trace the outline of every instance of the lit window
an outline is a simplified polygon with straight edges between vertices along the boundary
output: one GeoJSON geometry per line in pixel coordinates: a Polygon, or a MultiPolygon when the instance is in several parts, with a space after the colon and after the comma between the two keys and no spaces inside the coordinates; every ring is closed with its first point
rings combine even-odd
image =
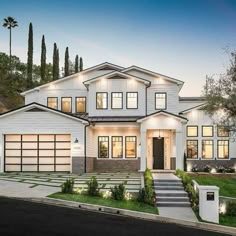
{"type": "Polygon", "coordinates": [[[213,137],[213,126],[202,126],[202,136],[205,137],[213,137]]]}
{"type": "Polygon", "coordinates": [[[137,109],[138,107],[138,93],[136,92],[127,92],[127,109],[137,109]]]}
{"type": "Polygon", "coordinates": [[[126,148],[125,153],[126,158],[136,158],[136,137],[134,136],[129,136],[125,137],[126,144],[125,145],[126,148]]]}
{"type": "Polygon", "coordinates": [[[123,154],[123,137],[121,136],[117,137],[119,136],[115,137],[112,137],[112,157],[115,158],[122,158],[123,154]]]}
{"type": "Polygon", "coordinates": [[[190,137],[197,137],[198,135],[198,126],[187,126],[187,136],[190,137]]]}
{"type": "Polygon", "coordinates": [[[203,140],[202,143],[202,158],[205,159],[212,159],[213,157],[213,141],[211,140],[203,140]]]}
{"type": "Polygon", "coordinates": [[[229,137],[229,129],[228,131],[227,127],[219,126],[217,128],[217,136],[220,137],[229,137]]]}
{"type": "Polygon", "coordinates": [[[86,111],[86,97],[77,97],[76,100],[76,113],[85,113],[86,111]]]}
{"type": "Polygon", "coordinates": [[[99,137],[98,138],[98,157],[101,158],[109,158],[109,137],[107,136],[101,136],[99,137]]]}
{"type": "Polygon", "coordinates": [[[103,92],[105,93],[97,93],[96,98],[96,108],[99,109],[107,109],[108,107],[108,102],[107,93],[103,92]]]}
{"type": "Polygon", "coordinates": [[[227,140],[219,140],[217,141],[218,151],[218,158],[221,159],[228,159],[229,157],[229,141],[227,140]]]}
{"type": "Polygon", "coordinates": [[[166,101],[167,103],[166,93],[155,93],[155,109],[158,110],[162,110],[166,109],[166,101]]]}
{"type": "Polygon", "coordinates": [[[48,97],[47,102],[47,106],[54,109],[58,109],[58,98],[56,97],[48,97]]]}
{"type": "Polygon", "coordinates": [[[64,112],[71,112],[72,110],[72,98],[68,97],[62,97],[61,100],[61,110],[64,112]]]}
{"type": "Polygon", "coordinates": [[[121,92],[117,93],[112,93],[112,109],[122,109],[123,105],[123,93],[119,93],[121,92]]]}
{"type": "Polygon", "coordinates": [[[187,158],[198,158],[198,141],[196,140],[187,140],[187,158]]]}

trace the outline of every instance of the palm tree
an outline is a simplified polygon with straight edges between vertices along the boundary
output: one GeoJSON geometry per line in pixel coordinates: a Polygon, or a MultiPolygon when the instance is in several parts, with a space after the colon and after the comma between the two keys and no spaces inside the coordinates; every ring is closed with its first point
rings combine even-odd
{"type": "Polygon", "coordinates": [[[12,28],[16,27],[18,26],[18,22],[12,17],[8,16],[7,18],[4,18],[3,28],[4,27],[8,29],[9,29],[10,33],[10,40],[9,44],[10,54],[10,71],[11,69],[11,32],[12,28]]]}

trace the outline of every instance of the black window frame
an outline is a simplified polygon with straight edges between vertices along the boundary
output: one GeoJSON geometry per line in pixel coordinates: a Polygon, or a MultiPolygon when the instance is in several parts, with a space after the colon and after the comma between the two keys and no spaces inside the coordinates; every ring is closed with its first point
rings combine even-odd
{"type": "Polygon", "coordinates": [[[167,108],[167,92],[155,92],[155,110],[166,110],[167,108]],[[157,108],[156,99],[156,95],[158,94],[165,94],[165,108],[157,108]]]}
{"type": "Polygon", "coordinates": [[[125,136],[125,155],[125,159],[136,159],[137,157],[137,136],[125,136]],[[127,153],[127,138],[132,138],[130,137],[135,138],[135,157],[129,157],[126,155],[127,153]]]}
{"type": "Polygon", "coordinates": [[[198,159],[199,153],[199,145],[198,140],[194,139],[189,139],[191,140],[186,140],[186,146],[187,154],[186,152],[187,156],[187,159],[195,160],[198,159]],[[188,142],[196,142],[197,144],[197,157],[196,158],[194,157],[189,157],[188,152],[188,142]]]}
{"type": "Polygon", "coordinates": [[[230,150],[229,147],[230,149],[229,140],[217,140],[217,159],[222,160],[229,160],[229,152],[230,150]],[[228,143],[227,147],[228,145],[228,157],[226,158],[219,157],[219,142],[222,142],[223,141],[228,143]]]}
{"type": "Polygon", "coordinates": [[[214,159],[214,140],[210,139],[206,139],[208,140],[202,140],[202,146],[201,150],[202,148],[201,152],[201,156],[203,160],[210,160],[214,159]],[[212,157],[210,158],[203,157],[203,142],[205,142],[206,141],[211,141],[212,143],[212,157]]]}
{"type": "Polygon", "coordinates": [[[219,138],[225,137],[229,137],[229,132],[230,134],[229,130],[227,131],[228,135],[226,136],[219,135],[219,130],[220,128],[227,129],[227,126],[217,126],[217,137],[221,137],[219,138]]]}
{"type": "Polygon", "coordinates": [[[108,92],[96,92],[96,109],[99,110],[107,110],[108,108],[108,92]],[[106,104],[106,108],[98,108],[97,99],[98,94],[106,94],[107,95],[106,104]]]}
{"type": "Polygon", "coordinates": [[[54,109],[57,109],[58,111],[58,97],[47,97],[47,107],[54,109]],[[55,108],[49,107],[48,104],[48,100],[51,98],[55,98],[56,99],[57,107],[55,108]]]}
{"type": "Polygon", "coordinates": [[[109,136],[98,136],[98,159],[109,159],[109,155],[110,157],[109,152],[109,136]],[[107,138],[108,139],[107,143],[108,141],[108,151],[107,149],[108,156],[106,157],[100,157],[100,143],[99,139],[101,138],[107,138]]]}
{"type": "Polygon", "coordinates": [[[123,155],[124,157],[123,152],[123,136],[112,136],[111,139],[111,158],[123,159],[123,155]],[[114,157],[113,154],[113,138],[121,138],[121,150],[122,156],[120,157],[114,157]]]}
{"type": "Polygon", "coordinates": [[[111,92],[111,109],[115,109],[115,110],[119,109],[123,109],[123,92],[111,92]],[[119,108],[114,108],[113,105],[113,94],[121,94],[122,95],[121,98],[121,107],[119,108]]]}
{"type": "Polygon", "coordinates": [[[126,109],[138,109],[138,103],[139,105],[138,100],[138,92],[126,92],[126,109]],[[128,105],[128,94],[131,93],[137,94],[137,97],[136,108],[129,108],[128,105]]]}
{"type": "Polygon", "coordinates": [[[198,125],[190,125],[186,126],[186,137],[192,137],[195,138],[193,137],[198,137],[198,125]],[[188,128],[190,127],[196,127],[197,129],[197,135],[195,136],[189,136],[188,133],[188,128]]]}
{"type": "Polygon", "coordinates": [[[77,96],[79,97],[75,97],[75,113],[82,114],[82,113],[86,113],[87,109],[87,97],[85,96],[77,96]],[[82,112],[77,111],[77,99],[80,98],[85,98],[85,110],[86,111],[82,112]]]}
{"type": "Polygon", "coordinates": [[[201,130],[202,134],[202,137],[214,137],[214,126],[212,125],[203,125],[201,130]],[[204,127],[211,127],[212,129],[212,135],[210,136],[204,136],[203,133],[204,127]]]}
{"type": "Polygon", "coordinates": [[[72,113],[72,97],[61,97],[61,111],[65,113],[72,113]],[[63,99],[66,98],[70,98],[71,100],[70,112],[67,112],[63,111],[62,106],[63,108],[62,103],[63,105],[63,99]]]}

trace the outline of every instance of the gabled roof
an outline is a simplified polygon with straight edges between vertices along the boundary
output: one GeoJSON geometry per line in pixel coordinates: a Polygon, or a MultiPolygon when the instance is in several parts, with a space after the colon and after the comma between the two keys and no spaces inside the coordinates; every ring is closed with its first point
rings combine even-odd
{"type": "Polygon", "coordinates": [[[80,72],[73,74],[72,75],[61,78],[58,79],[47,83],[40,86],[38,86],[32,89],[25,91],[21,93],[22,96],[26,95],[28,93],[39,90],[40,89],[48,86],[52,84],[60,83],[61,82],[72,78],[78,75],[82,74],[87,73],[94,70],[100,70],[105,69],[116,70],[120,71],[124,69],[125,68],[108,62],[104,62],[104,63],[99,64],[95,66],[88,68],[80,72]]]}
{"type": "Polygon", "coordinates": [[[160,76],[164,77],[166,80],[177,83],[178,84],[183,86],[184,82],[180,80],[164,75],[159,73],[148,70],[134,65],[133,65],[129,67],[124,69],[124,70],[121,71],[123,72],[127,72],[134,69],[138,71],[140,71],[150,75],[157,76],[159,77],[160,76]]]}
{"type": "Polygon", "coordinates": [[[207,103],[203,103],[205,104],[201,104],[187,109],[180,112],[178,113],[180,114],[184,114],[196,109],[200,109],[205,107],[207,103]]]}
{"type": "Polygon", "coordinates": [[[91,83],[101,79],[102,78],[108,79],[112,79],[113,77],[118,76],[122,79],[122,78],[125,79],[134,79],[138,81],[142,82],[147,85],[150,85],[151,82],[148,80],[135,76],[131,75],[118,71],[113,71],[115,72],[106,73],[108,74],[98,76],[94,78],[87,80],[83,82],[85,85],[89,85],[91,83]]]}
{"type": "Polygon", "coordinates": [[[185,121],[186,121],[187,123],[188,119],[182,116],[162,110],[155,112],[141,118],[137,119],[137,122],[141,122],[151,117],[157,116],[160,115],[164,115],[168,116],[173,117],[180,120],[185,121]]]}
{"type": "Polygon", "coordinates": [[[37,103],[34,102],[18,108],[0,114],[0,119],[3,117],[9,116],[16,113],[24,111],[26,112],[30,111],[34,112],[45,111],[54,113],[65,117],[79,121],[80,121],[84,124],[88,124],[89,123],[88,120],[85,119],[80,117],[75,116],[72,114],[67,113],[51,108],[48,107],[41,104],[37,103]]]}

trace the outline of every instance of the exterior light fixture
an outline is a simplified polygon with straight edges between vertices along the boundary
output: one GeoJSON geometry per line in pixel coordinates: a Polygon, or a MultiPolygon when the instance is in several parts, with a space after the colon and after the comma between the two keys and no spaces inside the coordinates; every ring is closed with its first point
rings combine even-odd
{"type": "Polygon", "coordinates": [[[163,138],[160,136],[160,128],[159,130],[159,134],[158,139],[159,139],[163,138]]]}
{"type": "Polygon", "coordinates": [[[79,142],[77,138],[75,138],[74,143],[78,143],[79,142]]]}

